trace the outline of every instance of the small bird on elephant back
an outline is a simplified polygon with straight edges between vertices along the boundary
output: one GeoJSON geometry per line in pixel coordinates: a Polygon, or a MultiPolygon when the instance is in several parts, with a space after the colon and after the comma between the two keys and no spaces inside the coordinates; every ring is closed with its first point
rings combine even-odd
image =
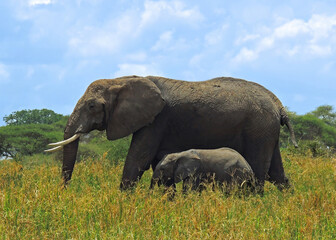
{"type": "Polygon", "coordinates": [[[263,189],[265,180],[272,182],[281,189],[290,185],[285,174],[279,147],[279,137],[281,124],[288,127],[293,144],[297,146],[293,130],[284,107],[280,101],[273,93],[257,83],[235,78],[221,77],[199,82],[189,82],[153,76],[142,77],[136,76],[127,76],[114,79],[101,79],[91,83],[84,94],[79,100],[68,120],[64,133],[64,141],[52,144],[54,147],[51,151],[63,149],[63,159],[62,174],[65,185],[70,181],[76,160],[80,135],[95,130],[105,130],[108,140],[115,140],[133,134],[130,148],[125,161],[122,178],[120,186],[122,190],[132,187],[151,166],[153,170],[159,162],[165,155],[192,149],[212,149],[226,147],[234,149],[244,157],[253,170],[258,188],[263,189]]]}

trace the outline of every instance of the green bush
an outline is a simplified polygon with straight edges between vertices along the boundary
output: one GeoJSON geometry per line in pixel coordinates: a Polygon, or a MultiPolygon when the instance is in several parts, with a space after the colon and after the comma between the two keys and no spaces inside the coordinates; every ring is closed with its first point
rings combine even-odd
{"type": "Polygon", "coordinates": [[[15,157],[17,154],[24,155],[31,155],[37,153],[43,152],[44,149],[46,149],[48,143],[53,142],[60,138],[63,134],[60,130],[51,125],[41,124],[28,124],[26,125],[13,125],[4,127],[0,127],[0,155],[11,157],[15,157]]]}
{"type": "MultiPolygon", "coordinates": [[[[328,118],[324,117],[324,118],[317,116],[316,110],[311,113],[303,115],[297,115],[294,113],[290,113],[290,117],[294,130],[296,137],[299,141],[299,148],[305,148],[296,150],[298,152],[308,150],[309,148],[313,155],[329,154],[331,152],[336,148],[336,127],[330,123],[334,121],[330,117],[328,118]],[[326,153],[322,154],[321,151],[326,153]]],[[[282,127],[280,134],[280,144],[281,148],[292,147],[288,131],[286,127],[282,127]]]]}
{"type": "Polygon", "coordinates": [[[100,159],[103,155],[105,158],[110,160],[112,164],[116,164],[125,159],[130,145],[131,140],[131,136],[120,139],[113,141],[109,141],[106,137],[105,132],[94,131],[82,137],[80,142],[78,155],[79,161],[86,158],[100,159]]]}
{"type": "Polygon", "coordinates": [[[302,140],[298,142],[299,148],[295,148],[294,146],[288,146],[287,148],[283,148],[282,151],[283,153],[287,154],[303,156],[314,157],[331,157],[334,155],[335,149],[327,146],[322,142],[317,139],[313,140],[302,140]]]}
{"type": "Polygon", "coordinates": [[[58,114],[51,110],[45,109],[37,110],[39,109],[35,109],[31,110],[26,110],[16,111],[3,118],[7,125],[12,125],[33,124],[51,124],[59,121],[64,117],[60,114],[58,114]]]}

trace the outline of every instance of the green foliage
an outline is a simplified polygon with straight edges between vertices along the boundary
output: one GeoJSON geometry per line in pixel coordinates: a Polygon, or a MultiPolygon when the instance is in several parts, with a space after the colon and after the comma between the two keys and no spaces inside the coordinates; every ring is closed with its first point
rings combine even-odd
{"type": "Polygon", "coordinates": [[[334,111],[333,106],[329,105],[324,105],[320,106],[315,110],[311,112],[311,114],[322,120],[329,125],[336,127],[336,114],[334,111]]]}
{"type": "Polygon", "coordinates": [[[112,164],[116,164],[122,161],[126,158],[127,153],[130,146],[131,136],[126,137],[118,140],[112,141],[107,140],[106,136],[105,131],[93,131],[88,134],[81,137],[78,156],[80,161],[81,160],[86,158],[99,159],[103,156],[108,159],[110,159],[112,164]]]}
{"type": "Polygon", "coordinates": [[[4,156],[13,157],[20,156],[17,154],[24,155],[31,155],[37,153],[43,152],[46,147],[48,143],[53,142],[60,138],[63,135],[59,128],[54,128],[56,127],[52,125],[40,124],[27,124],[25,125],[14,125],[10,126],[0,127],[0,155],[4,156]]]}
{"type": "Polygon", "coordinates": [[[39,109],[35,109],[33,110],[26,110],[16,111],[3,118],[7,125],[12,125],[33,124],[51,124],[59,121],[62,119],[63,115],[55,113],[55,112],[51,110],[45,109],[37,110],[39,109]]]}
{"type": "MultiPolygon", "coordinates": [[[[298,115],[292,112],[289,112],[289,117],[293,126],[296,137],[299,141],[299,149],[294,150],[294,147],[290,150],[301,154],[309,152],[314,156],[322,156],[329,155],[335,151],[336,147],[336,113],[332,112],[333,110],[332,106],[325,105],[319,107],[315,110],[311,112],[304,115],[298,115]]],[[[284,126],[280,133],[280,144],[282,148],[286,147],[291,146],[288,130],[284,126]]]]}
{"type": "Polygon", "coordinates": [[[330,158],[334,156],[334,149],[326,146],[324,143],[316,139],[317,140],[303,140],[299,142],[299,148],[295,148],[294,146],[288,146],[287,148],[283,148],[283,152],[293,155],[315,157],[326,157],[330,158]]]}
{"type": "Polygon", "coordinates": [[[306,140],[313,140],[317,138],[318,138],[324,143],[328,146],[332,147],[336,147],[336,128],[333,128],[335,127],[329,125],[324,121],[311,114],[305,114],[307,115],[299,116],[293,120],[295,128],[295,132],[299,139],[306,140]]]}
{"type": "MultiPolygon", "coordinates": [[[[53,142],[63,140],[63,131],[67,121],[68,117],[62,116],[59,121],[48,124],[18,124],[21,120],[3,127],[0,127],[0,156],[10,157],[14,158],[18,161],[24,156],[30,156],[34,154],[41,153],[48,148],[47,144],[53,142]]],[[[85,158],[99,159],[103,156],[109,159],[115,159],[110,163],[115,164],[125,159],[130,143],[131,137],[128,137],[114,141],[108,141],[106,138],[105,132],[93,131],[88,134],[81,137],[78,158],[79,161],[85,158]]],[[[15,112],[12,116],[21,116],[22,113],[35,113],[35,110],[15,112]]],[[[60,160],[62,152],[58,152],[51,155],[60,160]]]]}
{"type": "MultiPolygon", "coordinates": [[[[47,147],[47,143],[62,140],[64,127],[68,118],[49,110],[43,109],[41,110],[27,110],[19,111],[5,117],[8,126],[0,128],[0,156],[16,156],[17,160],[20,156],[30,155],[36,153],[40,153],[47,147]],[[30,121],[37,123],[35,124],[22,124],[30,121]],[[44,122],[54,122],[51,124],[41,124],[44,122]],[[61,119],[55,123],[56,119],[61,119]]],[[[328,105],[319,106],[316,110],[304,115],[299,115],[294,112],[287,111],[297,139],[299,143],[299,149],[294,149],[290,140],[288,129],[285,127],[281,127],[280,138],[280,145],[282,149],[287,148],[292,152],[303,154],[309,152],[314,156],[324,156],[332,154],[336,148],[336,114],[333,110],[333,107],[328,105]]],[[[114,161],[114,164],[125,158],[130,144],[131,138],[129,137],[115,141],[108,141],[104,132],[93,131],[88,134],[81,137],[79,151],[78,159],[89,158],[98,159],[104,155],[109,159],[119,159],[114,161]]],[[[61,154],[57,153],[58,158],[61,158],[61,154]]]]}

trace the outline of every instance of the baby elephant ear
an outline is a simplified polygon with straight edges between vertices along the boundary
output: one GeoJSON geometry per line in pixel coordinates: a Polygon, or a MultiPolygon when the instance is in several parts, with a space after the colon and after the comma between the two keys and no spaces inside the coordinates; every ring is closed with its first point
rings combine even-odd
{"type": "Polygon", "coordinates": [[[161,92],[155,84],[146,78],[140,78],[135,78],[127,79],[119,86],[115,87],[111,87],[111,98],[110,109],[106,109],[108,118],[106,119],[107,125],[107,138],[110,140],[118,139],[129,135],[143,127],[150,124],[154,121],[156,115],[158,115],[164,107],[165,103],[161,95],[161,92]]]}
{"type": "Polygon", "coordinates": [[[200,170],[201,165],[200,158],[197,154],[193,153],[189,153],[191,154],[187,154],[187,156],[184,156],[178,159],[176,163],[176,167],[174,173],[174,182],[177,183],[184,180],[185,179],[192,176],[199,170],[200,170]]]}

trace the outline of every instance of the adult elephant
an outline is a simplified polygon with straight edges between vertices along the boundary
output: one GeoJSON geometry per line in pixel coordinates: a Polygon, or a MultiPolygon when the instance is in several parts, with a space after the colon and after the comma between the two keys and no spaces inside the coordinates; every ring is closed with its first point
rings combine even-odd
{"type": "Polygon", "coordinates": [[[286,124],[291,132],[292,141],[296,145],[294,134],[283,106],[276,96],[268,90],[258,84],[240,79],[228,78],[223,77],[201,82],[189,82],[151,76],[143,77],[129,76],[113,79],[106,79],[98,80],[92,83],[78,102],[67,123],[64,133],[64,141],[51,145],[56,145],[55,150],[60,149],[64,144],[62,173],[65,184],[70,180],[76,159],[80,134],[89,132],[94,129],[106,130],[108,140],[115,140],[133,134],[131,145],[125,162],[121,184],[121,189],[126,189],[134,185],[141,177],[144,171],[152,166],[153,170],[165,154],[187,150],[192,148],[203,149],[211,149],[223,147],[230,147],[242,154],[252,168],[260,186],[262,188],[266,179],[280,186],[288,183],[284,171],[279,148],[279,139],[280,125],[286,124]]]}

